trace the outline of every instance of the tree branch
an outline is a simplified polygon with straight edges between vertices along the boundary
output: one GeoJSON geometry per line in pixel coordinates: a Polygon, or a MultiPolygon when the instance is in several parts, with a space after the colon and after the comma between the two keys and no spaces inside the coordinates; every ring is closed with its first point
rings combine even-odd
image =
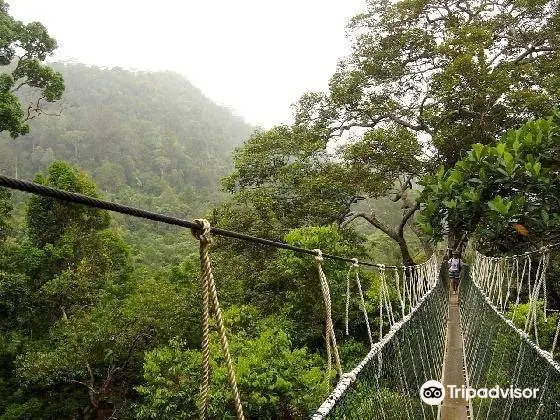
{"type": "Polygon", "coordinates": [[[419,208],[420,206],[419,202],[415,202],[415,204],[407,209],[404,213],[401,221],[398,228],[398,232],[399,236],[403,236],[404,229],[408,221],[414,214],[419,208]]]}
{"type": "Polygon", "coordinates": [[[416,174],[411,174],[406,177],[404,182],[400,181],[400,178],[399,180],[401,184],[401,187],[399,191],[395,192],[395,197],[389,199],[394,202],[400,201],[399,200],[403,197],[407,190],[412,188],[412,184],[411,183],[412,179],[415,175],[416,174]]]}
{"type": "Polygon", "coordinates": [[[551,47],[536,47],[533,45],[529,45],[525,51],[516,58],[513,62],[515,64],[519,64],[524,59],[528,56],[535,52],[550,52],[555,51],[555,49],[551,47]]]}
{"type": "Polygon", "coordinates": [[[387,117],[391,120],[397,123],[414,131],[425,131],[433,135],[433,131],[432,130],[425,127],[421,124],[414,124],[407,121],[395,115],[391,114],[387,115],[387,117]]]}
{"type": "Polygon", "coordinates": [[[372,225],[380,230],[397,242],[399,242],[401,239],[396,231],[380,220],[375,213],[368,214],[361,212],[351,216],[351,217],[342,223],[341,227],[344,227],[354,220],[359,219],[357,218],[362,218],[372,225]]]}
{"type": "Polygon", "coordinates": [[[25,85],[28,85],[29,80],[23,80],[19,85],[9,91],[12,93],[13,93],[17,91],[22,87],[25,85]]]}

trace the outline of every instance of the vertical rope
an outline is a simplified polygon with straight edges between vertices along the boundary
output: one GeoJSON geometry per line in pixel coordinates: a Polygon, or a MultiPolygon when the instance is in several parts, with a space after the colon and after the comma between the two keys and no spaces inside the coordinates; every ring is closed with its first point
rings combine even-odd
{"type": "Polygon", "coordinates": [[[383,336],[383,291],[384,293],[383,285],[384,267],[382,266],[378,269],[380,270],[379,287],[378,293],[379,307],[379,332],[378,341],[379,339],[380,341],[383,336]]]}
{"type": "Polygon", "coordinates": [[[346,295],[345,327],[346,335],[349,335],[349,316],[350,294],[350,280],[353,269],[355,272],[355,278],[359,295],[361,308],[363,313],[364,319],[366,326],[370,346],[374,345],[370,327],[369,318],[366,307],[360,280],[359,275],[359,266],[358,259],[354,258],[352,260],[353,262],[347,274],[346,295]]]}
{"type": "Polygon", "coordinates": [[[396,288],[400,304],[401,312],[401,319],[405,317],[404,300],[403,296],[401,293],[400,287],[399,282],[400,284],[399,274],[397,269],[396,267],[393,271],[393,276],[395,280],[396,288]]]}
{"type": "Polygon", "coordinates": [[[325,321],[326,339],[327,361],[328,366],[327,369],[327,374],[330,379],[331,362],[332,364],[331,355],[331,345],[334,356],[335,366],[339,375],[342,376],[342,369],[332,319],[332,312],[330,292],[328,283],[322,267],[323,258],[321,249],[313,249],[318,254],[314,257],[317,263],[318,272],[325,306],[325,321]]]}
{"type": "Polygon", "coordinates": [[[345,333],[348,337],[349,333],[349,317],[350,295],[350,279],[354,264],[352,264],[349,269],[347,274],[346,283],[346,296],[345,317],[345,333]]]}
{"type": "Polygon", "coordinates": [[[358,265],[358,261],[356,258],[354,263],[356,267],[356,279],[359,295],[361,302],[362,309],[367,330],[368,338],[372,348],[374,343],[373,341],[369,319],[362,290],[361,283],[359,277],[358,265]]]}
{"type": "Polygon", "coordinates": [[[201,227],[197,230],[193,229],[192,233],[200,241],[200,253],[203,300],[203,335],[202,344],[203,366],[203,374],[200,395],[200,418],[203,420],[207,418],[207,410],[210,375],[209,358],[210,354],[209,343],[210,296],[216,318],[219,336],[223,352],[225,357],[229,383],[233,394],[237,420],[244,420],[244,415],[234,369],[229,349],[229,345],[224,326],[223,319],[213,275],[208,251],[208,247],[211,241],[210,232],[210,225],[208,221],[204,219],[196,219],[195,222],[201,227]]]}

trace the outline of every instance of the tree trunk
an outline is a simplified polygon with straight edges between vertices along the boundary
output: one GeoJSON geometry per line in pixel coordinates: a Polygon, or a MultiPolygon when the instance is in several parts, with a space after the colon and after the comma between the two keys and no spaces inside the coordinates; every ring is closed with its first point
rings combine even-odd
{"type": "Polygon", "coordinates": [[[399,247],[401,254],[402,261],[404,266],[414,265],[414,262],[411,256],[409,251],[408,246],[404,238],[405,237],[400,237],[398,241],[396,241],[399,247]]]}

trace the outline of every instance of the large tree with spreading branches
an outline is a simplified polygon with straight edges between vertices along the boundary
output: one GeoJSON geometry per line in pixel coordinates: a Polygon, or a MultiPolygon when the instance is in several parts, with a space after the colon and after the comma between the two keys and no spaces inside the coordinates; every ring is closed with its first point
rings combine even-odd
{"type": "MultiPolygon", "coordinates": [[[[416,180],[425,173],[434,172],[439,165],[450,167],[463,156],[473,143],[487,144],[493,142],[507,130],[530,118],[548,115],[560,97],[560,58],[558,52],[560,37],[560,19],[558,1],[477,0],[473,1],[439,0],[369,0],[366,11],[353,18],[348,28],[353,48],[351,55],[340,61],[337,71],[331,78],[328,91],[305,94],[295,106],[295,125],[255,134],[236,156],[234,173],[227,180],[228,189],[241,195],[246,203],[255,197],[280,220],[294,214],[285,210],[304,200],[313,202],[311,214],[317,209],[328,210],[322,222],[337,221],[346,224],[355,219],[363,219],[395,240],[399,244],[405,264],[412,260],[403,234],[419,207],[412,191],[416,180]],[[362,197],[388,196],[402,205],[402,218],[395,227],[389,225],[374,211],[356,211],[356,202],[362,197]],[[256,149],[259,159],[249,157],[256,149]]],[[[460,236],[460,232],[450,232],[452,243],[460,236]]]]}

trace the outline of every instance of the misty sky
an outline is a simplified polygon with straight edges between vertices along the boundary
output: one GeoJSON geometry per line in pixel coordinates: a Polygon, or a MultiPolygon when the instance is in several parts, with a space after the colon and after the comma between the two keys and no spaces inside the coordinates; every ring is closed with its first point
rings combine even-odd
{"type": "Polygon", "coordinates": [[[60,45],[54,58],[104,66],[118,66],[143,70],[172,70],[183,74],[218,104],[229,106],[251,123],[267,127],[290,120],[291,115],[290,106],[306,91],[326,88],[329,77],[335,70],[337,59],[349,51],[348,42],[345,38],[345,26],[349,19],[363,8],[364,0],[157,0],[102,0],[90,1],[68,0],[8,0],[11,14],[21,21],[41,21],[60,45]]]}

